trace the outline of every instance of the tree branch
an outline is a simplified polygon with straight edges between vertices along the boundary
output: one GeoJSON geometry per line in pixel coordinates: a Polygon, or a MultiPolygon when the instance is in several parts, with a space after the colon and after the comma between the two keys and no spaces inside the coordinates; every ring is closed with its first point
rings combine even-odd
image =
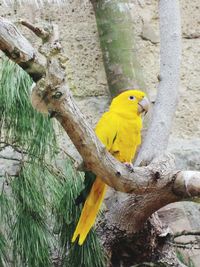
{"type": "Polygon", "coordinates": [[[21,162],[23,160],[21,159],[12,157],[8,157],[6,156],[0,155],[0,159],[3,159],[8,160],[21,162]]]}
{"type": "Polygon", "coordinates": [[[24,26],[31,30],[34,33],[40,38],[45,41],[46,39],[47,41],[50,35],[50,31],[48,30],[49,29],[45,30],[41,27],[39,27],[35,26],[27,21],[23,20],[20,20],[20,23],[24,26]]]}
{"type": "Polygon", "coordinates": [[[170,242],[170,244],[178,248],[184,249],[188,249],[192,250],[193,249],[198,249],[199,251],[200,247],[198,246],[194,246],[198,244],[195,244],[195,243],[191,241],[191,242],[184,243],[183,241],[183,243],[179,242],[181,243],[175,242],[170,242]]]}
{"type": "Polygon", "coordinates": [[[46,59],[37,53],[37,52],[32,46],[29,42],[19,31],[12,23],[5,19],[1,17],[0,18],[0,48],[6,55],[9,58],[16,63],[26,71],[33,79],[36,82],[41,79],[41,78],[45,73],[46,63],[46,59]]]}
{"type": "MultiPolygon", "coordinates": [[[[185,198],[191,196],[195,196],[199,194],[199,190],[195,191],[193,183],[194,179],[194,174],[192,179],[187,178],[187,188],[185,188],[185,173],[175,171],[174,160],[169,154],[154,160],[149,166],[140,168],[136,167],[133,173],[129,173],[127,169],[123,164],[119,162],[108,153],[105,148],[98,139],[93,131],[76,105],[67,85],[64,67],[62,63],[63,58],[58,40],[58,36],[53,31],[50,44],[46,49],[47,60],[48,62],[45,76],[37,82],[34,93],[47,108],[49,112],[53,113],[57,119],[61,124],[69,136],[83,158],[86,168],[92,171],[102,178],[104,182],[119,191],[130,193],[143,194],[152,193],[167,187],[171,193],[172,199],[181,197],[185,198]],[[56,47],[51,45],[55,43],[56,40],[56,47]],[[178,172],[178,181],[176,176],[178,172]]],[[[29,55],[30,51],[34,51],[30,44],[24,45],[22,50],[21,43],[28,42],[16,29],[11,23],[1,20],[0,29],[0,33],[3,33],[3,38],[1,37],[0,47],[4,47],[7,52],[9,47],[14,47],[24,53],[19,53],[19,65],[23,59],[29,62],[30,58],[24,58],[24,55],[29,55]],[[18,33],[12,38],[10,38],[10,32],[4,30],[7,25],[18,33]],[[4,40],[9,40],[9,42],[4,42],[4,40]],[[2,45],[2,39],[4,45],[2,45]]],[[[195,172],[195,178],[199,176],[199,172],[195,172]]],[[[29,73],[28,70],[24,69],[29,73]]]]}
{"type": "Polygon", "coordinates": [[[163,153],[166,150],[169,138],[173,118],[174,118],[177,105],[180,67],[181,55],[181,30],[180,15],[179,0],[160,0],[159,3],[160,27],[160,78],[161,80],[158,87],[158,92],[153,112],[153,116],[144,141],[135,164],[138,165],[146,165],[156,156],[163,153]]]}
{"type": "Polygon", "coordinates": [[[174,239],[175,238],[182,236],[200,236],[200,231],[198,230],[192,230],[188,231],[184,230],[185,231],[178,232],[173,235],[174,239]]]}

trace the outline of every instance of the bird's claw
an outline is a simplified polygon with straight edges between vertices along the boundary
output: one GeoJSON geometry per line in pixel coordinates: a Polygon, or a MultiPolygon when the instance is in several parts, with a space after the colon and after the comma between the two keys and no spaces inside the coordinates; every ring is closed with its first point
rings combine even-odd
{"type": "Polygon", "coordinates": [[[126,162],[124,163],[127,168],[129,172],[133,173],[134,171],[133,164],[128,162],[126,162]]]}

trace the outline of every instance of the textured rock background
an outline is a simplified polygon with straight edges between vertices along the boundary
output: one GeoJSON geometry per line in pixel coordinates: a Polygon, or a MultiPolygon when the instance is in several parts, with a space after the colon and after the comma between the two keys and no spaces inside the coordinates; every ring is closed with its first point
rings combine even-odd
{"type": "MultiPolygon", "coordinates": [[[[16,21],[20,18],[24,18],[34,23],[41,23],[41,21],[55,21],[59,26],[62,43],[66,54],[68,58],[67,67],[67,76],[72,90],[80,107],[89,120],[94,125],[103,111],[107,108],[109,100],[109,96],[99,43],[95,19],[92,7],[88,0],[68,0],[67,3],[59,7],[47,4],[43,7],[32,4],[28,4],[21,6],[18,3],[13,6],[6,7],[1,4],[0,9],[0,14],[12,20],[16,21]]],[[[177,166],[180,168],[200,170],[200,90],[199,85],[200,81],[199,77],[200,67],[200,4],[199,0],[181,0],[180,3],[182,23],[182,59],[180,93],[180,99],[173,126],[169,146],[169,150],[175,154],[177,158],[177,166]]],[[[136,42],[135,49],[140,63],[147,88],[151,99],[155,98],[158,81],[157,77],[159,73],[159,33],[158,0],[129,0],[127,4],[131,11],[132,15],[136,42]]],[[[199,228],[200,226],[198,222],[200,217],[199,206],[192,204],[180,204],[167,206],[164,213],[168,214],[167,209],[178,210],[178,216],[174,216],[171,220],[171,226],[175,231],[184,229],[199,228]],[[193,209],[193,212],[188,215],[189,209],[193,209]]],[[[197,267],[200,266],[200,261],[199,252],[191,252],[187,254],[191,256],[197,267]]],[[[32,33],[23,28],[23,32],[26,32],[27,36],[38,45],[39,42],[32,33]]]]}

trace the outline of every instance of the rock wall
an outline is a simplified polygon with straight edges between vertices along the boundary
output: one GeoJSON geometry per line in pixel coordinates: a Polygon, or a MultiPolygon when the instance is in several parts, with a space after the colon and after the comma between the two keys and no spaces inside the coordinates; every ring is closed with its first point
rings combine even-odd
{"type": "MultiPolygon", "coordinates": [[[[102,59],[95,19],[93,10],[89,0],[69,0],[59,7],[55,5],[45,4],[45,6],[37,6],[34,4],[28,4],[21,6],[15,3],[15,5],[6,7],[3,5],[0,6],[0,14],[12,20],[16,21],[20,18],[24,18],[34,23],[41,24],[41,21],[53,21],[59,25],[60,35],[64,49],[68,57],[67,70],[67,76],[73,92],[75,96],[80,97],[104,96],[108,94],[107,84],[102,59]]],[[[180,99],[172,131],[172,138],[193,139],[200,143],[200,118],[199,113],[200,105],[199,82],[200,61],[198,57],[200,53],[200,18],[199,13],[200,5],[199,1],[180,0],[182,24],[182,59],[181,74],[180,99]]],[[[129,0],[127,4],[131,10],[135,32],[136,45],[135,49],[143,72],[146,85],[152,99],[155,97],[158,82],[159,66],[159,29],[158,6],[158,1],[154,0],[150,1],[146,0],[129,0]]],[[[39,42],[35,36],[26,29],[22,28],[32,40],[39,42]]]]}

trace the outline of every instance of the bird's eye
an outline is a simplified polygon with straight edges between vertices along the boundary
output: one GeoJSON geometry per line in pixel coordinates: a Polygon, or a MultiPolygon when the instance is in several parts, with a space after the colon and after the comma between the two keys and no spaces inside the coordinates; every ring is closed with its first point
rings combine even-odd
{"type": "Polygon", "coordinates": [[[136,98],[133,96],[129,96],[130,101],[131,100],[134,100],[136,98]]]}

